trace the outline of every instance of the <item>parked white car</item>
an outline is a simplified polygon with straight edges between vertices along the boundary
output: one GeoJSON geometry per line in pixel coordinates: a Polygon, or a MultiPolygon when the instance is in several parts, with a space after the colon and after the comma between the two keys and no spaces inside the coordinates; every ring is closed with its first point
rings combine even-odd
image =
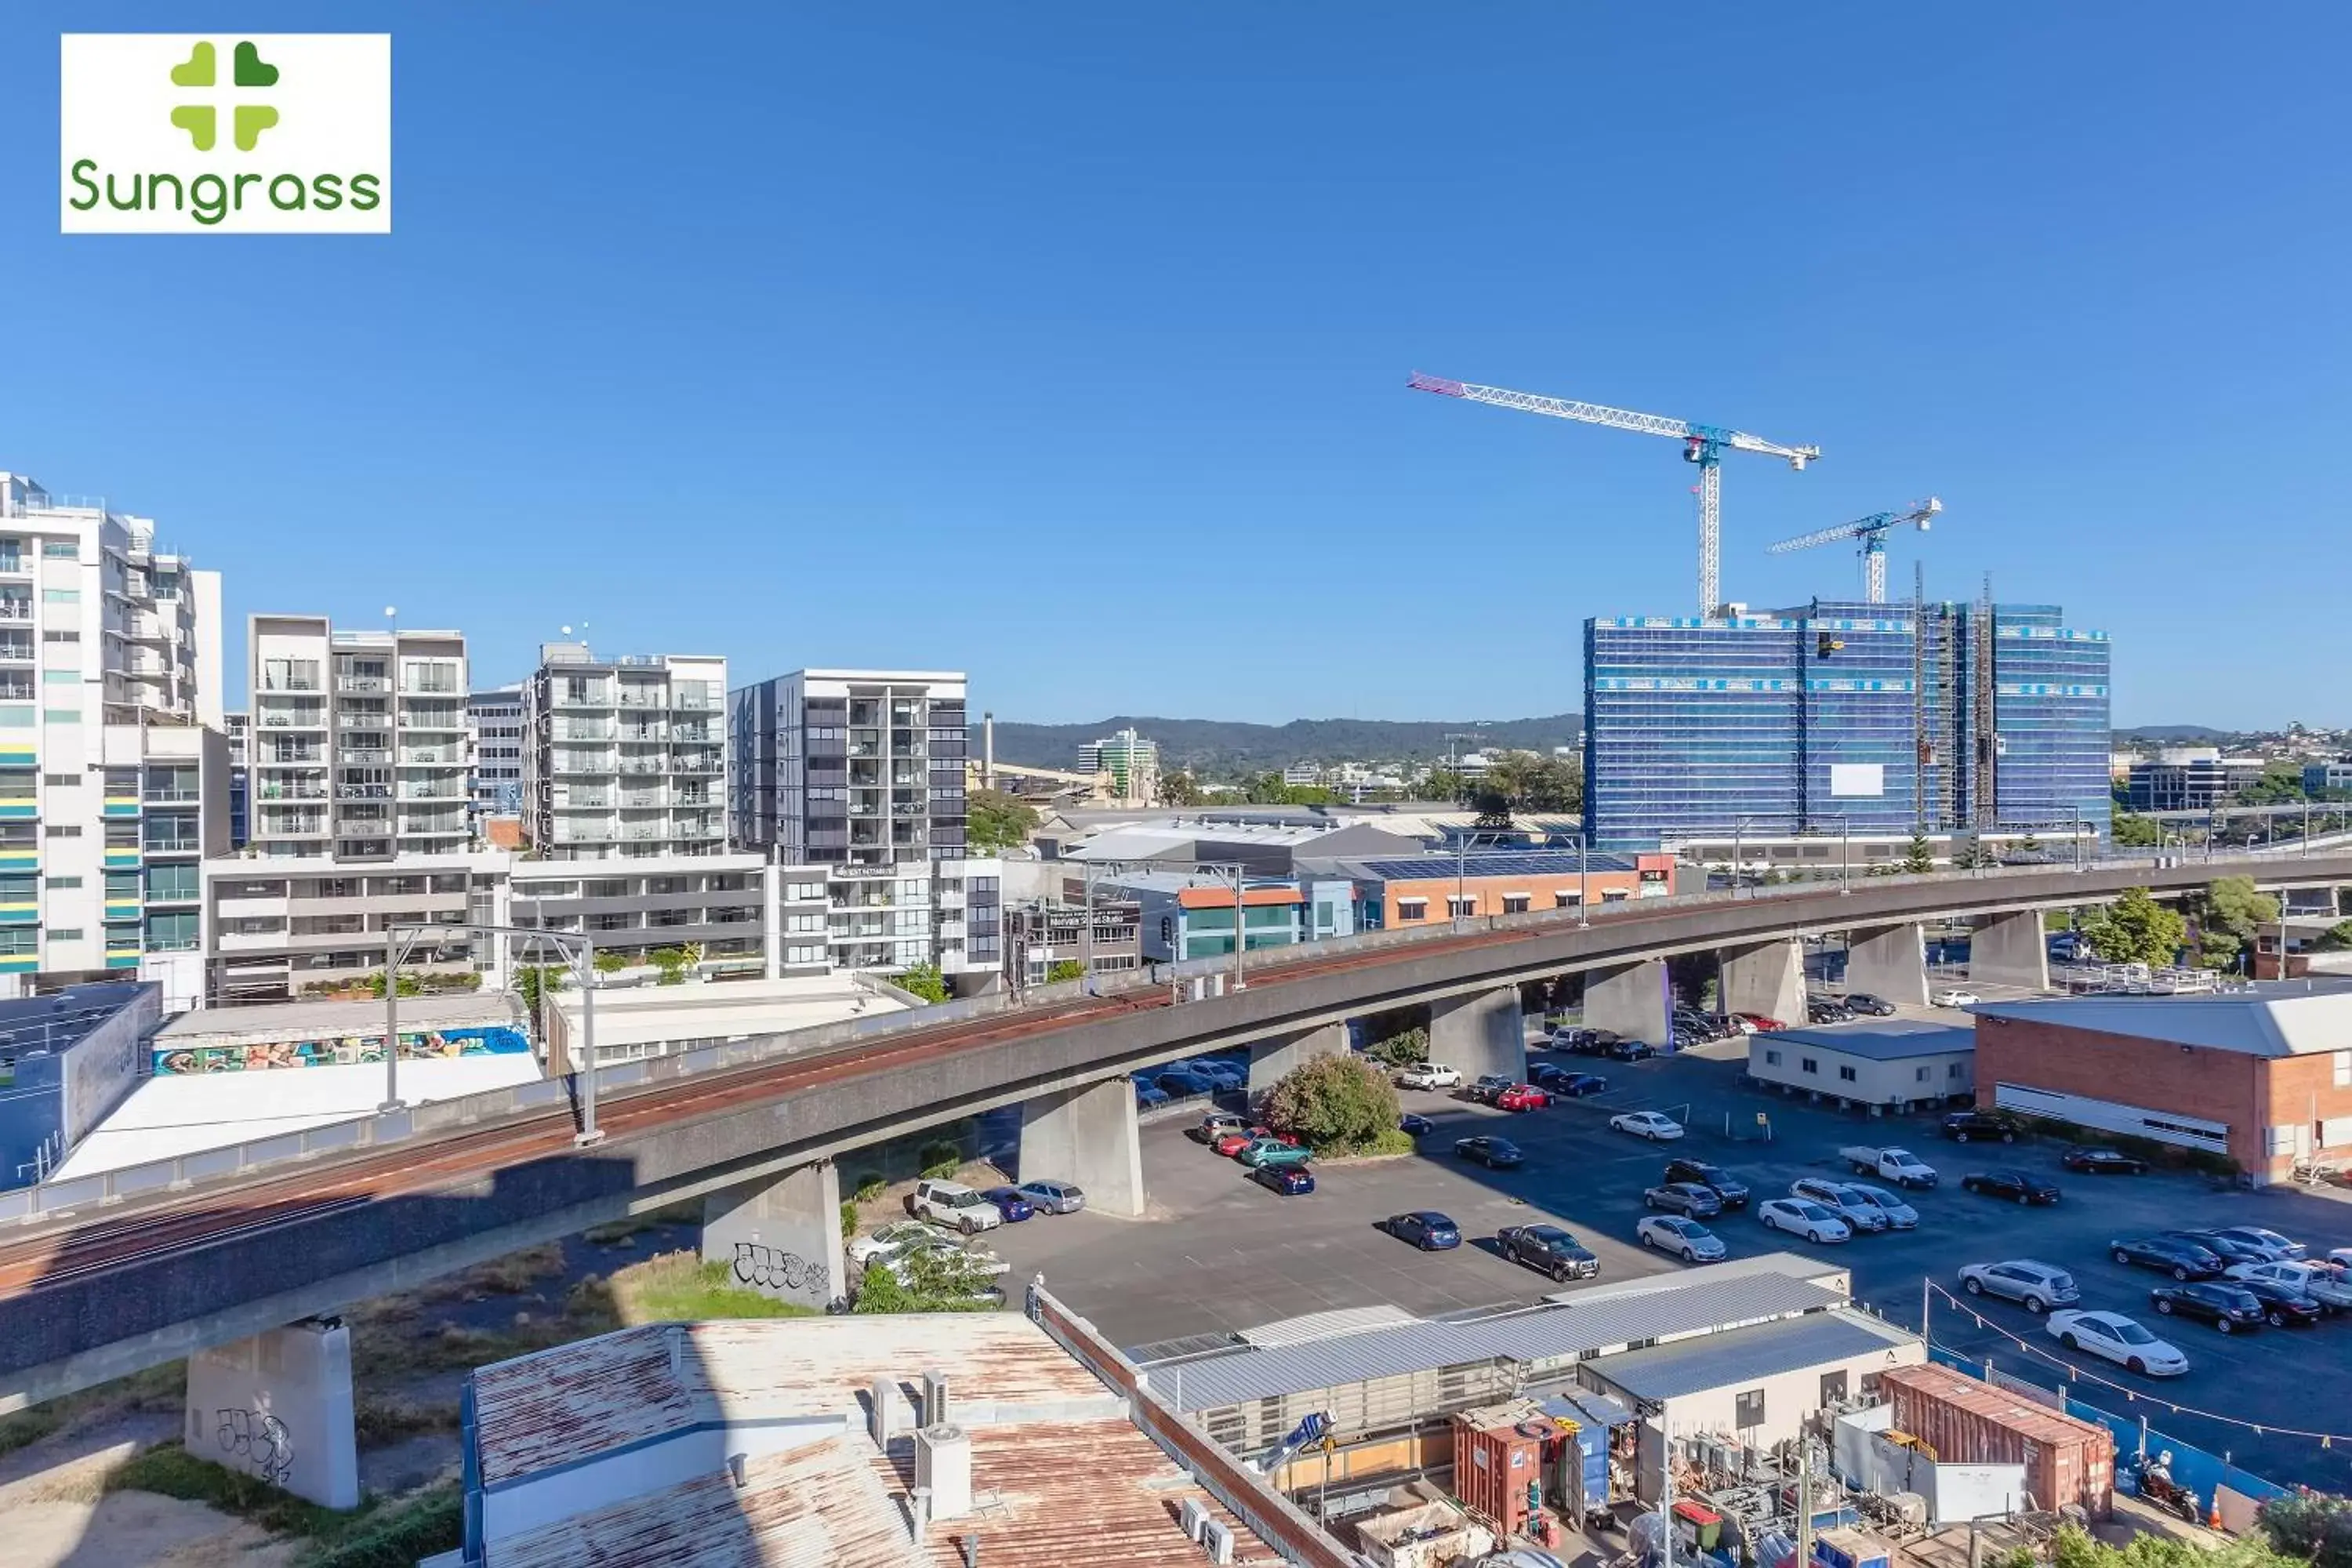
{"type": "Polygon", "coordinates": [[[1937,990],[1932,993],[1929,999],[1932,1005],[1942,1007],[1962,1007],[1979,1004],[1982,998],[1975,993],[1963,989],[1947,988],[1937,990]]]}
{"type": "Polygon", "coordinates": [[[2062,1269],[2035,1260],[2021,1258],[1963,1266],[1958,1272],[1963,1288],[1970,1295],[1991,1294],[2019,1302],[2036,1314],[2079,1300],[2080,1292],[2070,1274],[2062,1269]]]}
{"type": "Polygon", "coordinates": [[[922,1180],[907,1200],[909,1215],[918,1219],[929,1219],[952,1227],[967,1236],[1003,1226],[1004,1218],[996,1205],[976,1190],[959,1183],[942,1180],[922,1180]]]}
{"type": "Polygon", "coordinates": [[[2070,1350],[2088,1351],[2140,1373],[2154,1376],[2178,1376],[2189,1371],[2189,1360],[2175,1345],[2158,1338],[2130,1317],[2112,1311],[2067,1310],[2051,1312],[2046,1321],[2047,1331],[2070,1350]]]}
{"type": "Polygon", "coordinates": [[[1419,1089],[1436,1089],[1460,1087],[1464,1081],[1462,1074],[1456,1069],[1442,1064],[1423,1063],[1406,1068],[1398,1073],[1395,1080],[1398,1087],[1419,1089]]]}
{"type": "Polygon", "coordinates": [[[2273,1283],[2310,1298],[2326,1309],[2337,1311],[2352,1310],[2352,1283],[2332,1268],[2309,1261],[2280,1260],[2238,1264],[2224,1270],[2226,1278],[2273,1283]]]}
{"type": "Polygon", "coordinates": [[[1723,1259],[1727,1251],[1724,1243],[1702,1224],[1679,1215],[1646,1215],[1637,1225],[1637,1238],[1645,1246],[1676,1256],[1687,1262],[1708,1262],[1723,1259]]]}
{"type": "Polygon", "coordinates": [[[848,1264],[860,1270],[868,1263],[877,1259],[889,1262],[914,1251],[931,1247],[953,1249],[959,1247],[958,1237],[952,1233],[925,1220],[910,1219],[891,1222],[851,1241],[845,1249],[848,1264]]]}
{"type": "Polygon", "coordinates": [[[1685,1134],[1683,1127],[1661,1112],[1645,1110],[1622,1113],[1612,1117],[1608,1125],[1613,1130],[1657,1141],[1678,1140],[1685,1134]]]}
{"type": "Polygon", "coordinates": [[[1820,1205],[1845,1222],[1852,1231],[1867,1234],[1886,1230],[1891,1224],[1888,1215],[1853,1186],[1823,1178],[1801,1178],[1790,1184],[1790,1195],[1820,1205]]]}
{"type": "Polygon", "coordinates": [[[1848,1241],[1853,1233],[1845,1221],[1820,1205],[1803,1199],[1787,1198],[1768,1200],[1759,1206],[1759,1218],[1767,1229],[1796,1234],[1816,1243],[1833,1243],[1848,1241]]]}

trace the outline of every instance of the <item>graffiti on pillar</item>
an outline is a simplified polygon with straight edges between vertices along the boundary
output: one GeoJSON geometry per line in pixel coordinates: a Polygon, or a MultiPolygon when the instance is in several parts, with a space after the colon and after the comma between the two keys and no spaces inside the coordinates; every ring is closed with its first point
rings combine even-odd
{"type": "Polygon", "coordinates": [[[782,1292],[820,1301],[829,1298],[831,1284],[828,1267],[822,1259],[809,1259],[793,1252],[740,1241],[736,1243],[732,1271],[738,1282],[752,1288],[782,1292]]]}
{"type": "Polygon", "coordinates": [[[282,1485],[290,1475],[294,1462],[293,1441],[285,1425],[269,1412],[230,1407],[216,1410],[216,1437],[223,1453],[244,1463],[242,1467],[271,1484],[282,1485]]]}

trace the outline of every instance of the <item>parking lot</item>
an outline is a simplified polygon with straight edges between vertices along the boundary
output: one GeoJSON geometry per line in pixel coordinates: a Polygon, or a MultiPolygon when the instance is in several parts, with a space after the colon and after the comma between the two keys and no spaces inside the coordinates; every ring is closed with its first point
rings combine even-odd
{"type": "MultiPolygon", "coordinates": [[[[2137,1404],[2085,1383],[2075,1395],[2153,1424],[2279,1480],[2344,1489],[2352,1479],[2352,1446],[2333,1449],[2174,1415],[2173,1400],[2266,1424],[2352,1430],[2352,1318],[2227,1338],[2204,1324],[2158,1319],[2147,1305],[2158,1275],[2111,1262],[2105,1247],[2112,1237],[2180,1226],[2261,1224],[2324,1247],[2352,1245],[2352,1206],[2339,1194],[2282,1190],[2250,1193],[2198,1174],[2089,1178],[2063,1172],[2054,1142],[1956,1145],[1938,1137],[1933,1118],[1874,1120],[1740,1087],[1738,1062],[1693,1055],[1630,1064],[1569,1058],[1609,1077],[1607,1094],[1511,1116],[1441,1093],[1403,1091],[1404,1105],[1438,1123],[1417,1157],[1317,1167],[1318,1192],[1284,1199],[1247,1181],[1242,1168],[1183,1137],[1185,1121],[1146,1127],[1143,1152],[1152,1214],[1139,1221],[1085,1215],[1012,1226],[990,1237],[1020,1280],[1037,1271],[1118,1344],[1139,1348],[1328,1310],[1390,1304],[1420,1315],[1538,1300],[1560,1287],[1496,1255],[1491,1238],[1501,1226],[1556,1218],[1601,1258],[1602,1282],[1684,1268],[1635,1244],[1642,1194],[1675,1151],[1717,1161],[1748,1182],[1760,1202],[1803,1175],[1846,1174],[1836,1148],[1863,1141],[1907,1145],[1943,1173],[1941,1187],[1912,1197],[1921,1226],[1814,1249],[1850,1267],[1859,1300],[1907,1326],[1918,1323],[1923,1276],[1957,1290],[1956,1268],[1967,1262],[2030,1256],[2073,1272],[2084,1306],[2131,1312],[2188,1352],[2191,1372],[2164,1383],[2140,1379],[2095,1357],[2079,1357],[2083,1369],[2135,1389],[2137,1404]],[[2056,1206],[2027,1208],[1960,1191],[1961,1174],[2008,1163],[2058,1181],[2064,1196],[2056,1206]],[[1372,1228],[1381,1215],[1414,1208],[1442,1209],[1463,1226],[1465,1247],[1423,1255],[1372,1228]],[[1472,1131],[1505,1132],[1527,1152],[1522,1168],[1492,1173],[1453,1157],[1453,1140],[1472,1131]],[[1684,1142],[1654,1145],[1606,1129],[1608,1115],[1634,1108],[1667,1110],[1691,1129],[1684,1142]]],[[[1937,1343],[2050,1383],[2067,1374],[1939,1300],[1931,1322],[1937,1343]]],[[[1809,1245],[1763,1230],[1750,1212],[1713,1222],[1734,1258],[1809,1245]]],[[[1987,1321],[2069,1359],[2023,1307],[1985,1300],[1970,1304],[1987,1321]]]]}

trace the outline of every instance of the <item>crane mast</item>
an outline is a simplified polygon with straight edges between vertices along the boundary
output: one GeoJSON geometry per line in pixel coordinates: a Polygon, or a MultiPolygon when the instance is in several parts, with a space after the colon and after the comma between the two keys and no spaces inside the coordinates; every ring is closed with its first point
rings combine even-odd
{"type": "Polygon", "coordinates": [[[1699,467],[1698,609],[1702,617],[1716,614],[1720,605],[1720,460],[1726,449],[1781,458],[1800,471],[1822,455],[1818,446],[1787,446],[1737,430],[1615,408],[1612,406],[1470,384],[1414,373],[1407,383],[1412,389],[1637,433],[1669,437],[1684,442],[1684,458],[1699,467]]]}

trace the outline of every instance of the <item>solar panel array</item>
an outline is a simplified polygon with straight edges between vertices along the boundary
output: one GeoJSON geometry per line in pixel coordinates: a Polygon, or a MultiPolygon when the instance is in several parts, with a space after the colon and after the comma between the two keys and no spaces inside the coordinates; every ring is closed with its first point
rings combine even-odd
{"type": "MultiPolygon", "coordinates": [[[[1475,853],[1460,858],[1441,855],[1416,858],[1368,860],[1361,863],[1364,870],[1385,880],[1425,879],[1455,874],[1458,866],[1461,875],[1480,878],[1519,876],[1533,878],[1575,877],[1580,868],[1580,856],[1573,851],[1529,850],[1475,853]]],[[[1625,871],[1634,868],[1634,858],[1625,855],[1594,853],[1589,858],[1589,868],[1595,871],[1625,871]]]]}

